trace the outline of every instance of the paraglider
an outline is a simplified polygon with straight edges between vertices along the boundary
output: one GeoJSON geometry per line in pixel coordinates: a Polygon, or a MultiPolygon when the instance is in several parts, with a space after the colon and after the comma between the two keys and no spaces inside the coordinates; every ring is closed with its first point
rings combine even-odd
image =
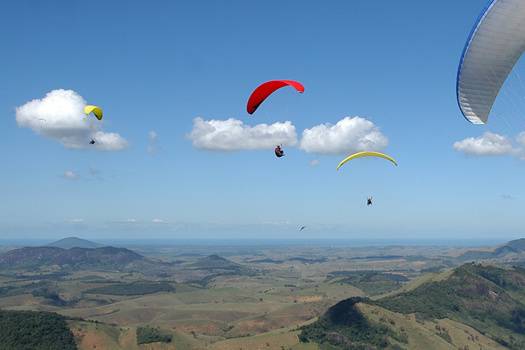
{"type": "Polygon", "coordinates": [[[284,151],[280,145],[279,145],[277,146],[276,147],[274,151],[276,156],[276,157],[280,158],[284,156],[284,151]]]}
{"type": "Polygon", "coordinates": [[[84,108],[84,113],[87,115],[93,114],[98,120],[102,120],[103,116],[103,112],[101,108],[97,106],[91,105],[86,105],[84,108]]]}
{"type": "Polygon", "coordinates": [[[396,161],[391,157],[383,153],[378,152],[366,151],[362,151],[364,152],[359,152],[351,155],[346,158],[339,163],[336,170],[338,170],[345,164],[350,161],[358,158],[367,157],[377,157],[385,159],[389,161],[396,166],[398,165],[396,161]]]}
{"type": "Polygon", "coordinates": [[[305,89],[303,85],[297,81],[287,80],[272,80],[274,81],[269,81],[262,84],[255,89],[250,96],[247,105],[247,112],[252,115],[257,109],[265,100],[269,96],[274,92],[279,89],[286,86],[291,86],[295,88],[299,93],[303,93],[305,89]]]}
{"type": "Polygon", "coordinates": [[[368,197],[367,202],[367,206],[371,206],[373,203],[372,202],[372,198],[374,197],[368,197]]]}
{"type": "Polygon", "coordinates": [[[306,227],[307,226],[301,226],[299,230],[300,232],[304,230],[306,227]]]}
{"type": "Polygon", "coordinates": [[[485,124],[488,120],[490,112],[502,86],[525,49],[525,30],[523,30],[523,19],[525,15],[525,2],[521,0],[492,0],[482,13],[471,32],[463,51],[458,69],[456,87],[457,102],[464,117],[473,124],[485,124]]]}
{"type": "MultiPolygon", "coordinates": [[[[102,120],[103,116],[103,111],[100,107],[92,105],[86,105],[84,108],[84,113],[88,116],[91,114],[93,114],[99,121],[102,120]]],[[[97,142],[93,139],[91,139],[89,143],[91,145],[93,145],[97,142]]],[[[90,128],[93,128],[93,125],[91,125],[90,128]]]]}

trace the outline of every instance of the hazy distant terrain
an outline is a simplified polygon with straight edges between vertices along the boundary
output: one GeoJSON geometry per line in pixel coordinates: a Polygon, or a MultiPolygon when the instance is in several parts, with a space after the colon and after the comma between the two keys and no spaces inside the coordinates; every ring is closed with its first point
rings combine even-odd
{"type": "MultiPolygon", "coordinates": [[[[525,261],[524,239],[482,249],[435,246],[390,246],[360,247],[324,245],[242,246],[151,246],[109,247],[74,238],[69,238],[47,246],[15,248],[0,254],[0,309],[5,310],[26,310],[55,312],[63,315],[78,347],[82,349],[285,349],[341,349],[389,347],[393,349],[479,349],[518,348],[522,347],[525,315],[524,272],[520,267],[525,261]],[[483,261],[485,265],[471,264],[470,260],[483,261]]],[[[12,316],[24,318],[27,314],[12,316]]]]}

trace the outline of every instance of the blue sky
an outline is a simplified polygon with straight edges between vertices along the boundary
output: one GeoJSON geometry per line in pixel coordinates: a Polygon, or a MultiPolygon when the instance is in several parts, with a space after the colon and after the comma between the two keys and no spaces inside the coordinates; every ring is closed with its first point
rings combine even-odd
{"type": "MultiPolygon", "coordinates": [[[[93,238],[328,238],[509,239],[522,235],[525,161],[510,156],[492,157],[467,156],[453,149],[453,143],[489,131],[513,137],[525,129],[523,119],[494,119],[486,126],[473,126],[463,119],[455,101],[455,80],[459,57],[469,31],[486,1],[332,1],[324,4],[300,1],[156,1],[57,1],[37,2],[25,0],[0,4],[0,36],[3,47],[0,64],[3,68],[0,83],[0,163],[0,232],[4,238],[43,238],[73,234],[93,238]],[[336,173],[335,167],[344,154],[321,155],[288,146],[286,158],[276,160],[271,149],[225,152],[196,149],[189,138],[195,118],[222,120],[234,117],[248,125],[292,121],[300,142],[302,131],[324,123],[334,124],[346,117],[360,116],[372,122],[389,141],[385,150],[399,161],[398,169],[380,160],[361,160],[336,173]],[[88,102],[104,107],[104,131],[119,133],[129,146],[115,152],[68,148],[56,141],[17,124],[15,109],[56,89],[72,89],[88,102]],[[303,96],[284,88],[268,99],[252,117],[244,111],[248,95],[260,82],[273,79],[299,79],[306,87],[303,96]],[[376,199],[372,209],[364,205],[368,194],[376,199]],[[148,135],[152,130],[157,135],[153,144],[148,135]],[[300,224],[309,228],[298,233],[300,224]]],[[[503,102],[497,106],[503,114],[506,108],[503,102]]]]}

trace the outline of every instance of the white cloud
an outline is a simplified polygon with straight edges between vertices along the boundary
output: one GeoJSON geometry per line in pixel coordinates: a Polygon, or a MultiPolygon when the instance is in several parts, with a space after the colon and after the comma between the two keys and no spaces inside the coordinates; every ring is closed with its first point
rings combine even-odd
{"type": "Polygon", "coordinates": [[[309,163],[310,166],[314,167],[319,165],[320,164],[320,160],[316,159],[312,160],[309,163]]]}
{"type": "Polygon", "coordinates": [[[517,142],[520,146],[525,147],[525,132],[521,132],[516,138],[516,139],[517,142]]]}
{"type": "Polygon", "coordinates": [[[79,175],[75,172],[71,170],[68,170],[64,172],[63,177],[68,180],[77,180],[79,177],[79,175]]]}
{"type": "Polygon", "coordinates": [[[128,146],[128,142],[117,133],[110,133],[98,131],[91,136],[96,141],[95,148],[105,151],[118,151],[123,149],[128,146]]]}
{"type": "Polygon", "coordinates": [[[137,219],[133,218],[129,218],[127,219],[120,219],[112,221],[109,221],[109,224],[128,225],[134,225],[139,223],[139,221],[137,219]]]}
{"type": "Polygon", "coordinates": [[[502,194],[500,195],[501,199],[508,200],[515,200],[516,198],[515,196],[508,194],[502,194]]]}
{"type": "Polygon", "coordinates": [[[168,222],[162,219],[156,218],[155,217],[152,221],[152,223],[159,224],[163,224],[168,222]]]}
{"type": "Polygon", "coordinates": [[[75,218],[71,219],[68,219],[67,222],[73,224],[79,224],[84,223],[85,220],[81,218],[75,218]]]}
{"type": "Polygon", "coordinates": [[[281,144],[291,146],[297,144],[297,136],[295,126],[289,121],[270,124],[260,124],[253,126],[245,125],[243,121],[231,118],[226,120],[205,120],[201,118],[195,118],[193,121],[193,128],[188,137],[192,142],[193,146],[200,149],[224,151],[271,149],[276,145],[281,144]]]}
{"type": "Polygon", "coordinates": [[[148,132],[148,141],[147,151],[149,154],[153,154],[157,153],[157,144],[158,136],[157,132],[152,130],[148,132]]]}
{"type": "MultiPolygon", "coordinates": [[[[471,137],[461,141],[455,142],[453,146],[455,150],[468,155],[481,156],[487,156],[508,155],[515,154],[517,150],[513,146],[511,141],[505,136],[490,132],[485,132],[482,136],[475,138],[471,137]]],[[[525,141],[525,137],[521,133],[518,137],[518,143],[520,139],[525,141]]]]}
{"type": "Polygon", "coordinates": [[[376,151],[385,148],[388,144],[388,138],[380,132],[379,128],[372,122],[364,118],[358,117],[346,117],[333,125],[328,123],[318,125],[303,131],[300,148],[308,153],[327,154],[343,154],[366,150],[376,151]]]}
{"type": "Polygon", "coordinates": [[[45,97],[41,99],[35,99],[24,104],[16,108],[16,118],[17,124],[21,127],[30,128],[36,133],[55,140],[61,143],[67,148],[79,149],[82,148],[88,148],[107,151],[116,151],[127,147],[128,142],[117,133],[107,133],[100,130],[101,123],[97,122],[85,116],[83,109],[87,102],[77,92],[70,90],[58,89],[47,93],[45,97]],[[96,141],[95,145],[90,145],[91,138],[96,141]]]}

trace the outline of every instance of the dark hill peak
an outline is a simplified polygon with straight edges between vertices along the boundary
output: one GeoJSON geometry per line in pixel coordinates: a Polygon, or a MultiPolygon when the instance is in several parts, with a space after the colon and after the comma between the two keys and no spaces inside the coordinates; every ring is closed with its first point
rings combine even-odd
{"type": "Polygon", "coordinates": [[[207,256],[199,259],[191,265],[194,268],[206,270],[225,269],[237,269],[240,265],[236,263],[222,257],[218,255],[214,254],[214,255],[207,256]]]}
{"type": "Polygon", "coordinates": [[[76,247],[83,248],[96,248],[104,246],[101,244],[90,241],[76,237],[67,237],[56,241],[49,244],[47,246],[56,247],[67,249],[76,247]]]}

